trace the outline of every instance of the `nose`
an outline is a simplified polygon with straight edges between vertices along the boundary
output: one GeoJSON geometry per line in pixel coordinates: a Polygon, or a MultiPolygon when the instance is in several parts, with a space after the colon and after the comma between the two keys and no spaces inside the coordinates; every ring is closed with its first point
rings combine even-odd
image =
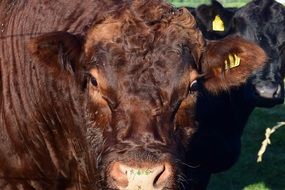
{"type": "Polygon", "coordinates": [[[255,88],[256,92],[261,98],[274,99],[280,99],[282,95],[282,88],[280,84],[274,83],[268,83],[270,84],[262,85],[256,85],[255,88]]]}
{"type": "Polygon", "coordinates": [[[148,163],[140,164],[140,166],[131,166],[127,164],[119,162],[115,162],[112,166],[110,171],[110,175],[116,187],[120,190],[136,190],[140,189],[155,190],[161,190],[167,186],[169,180],[172,175],[172,168],[169,163],[157,164],[152,164],[148,163]]]}

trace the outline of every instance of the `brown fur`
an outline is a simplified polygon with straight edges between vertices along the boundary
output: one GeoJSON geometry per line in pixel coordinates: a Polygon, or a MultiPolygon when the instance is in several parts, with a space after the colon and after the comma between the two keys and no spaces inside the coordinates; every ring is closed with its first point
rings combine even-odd
{"type": "Polygon", "coordinates": [[[251,74],[255,70],[263,66],[266,59],[266,56],[263,50],[255,44],[247,41],[239,37],[229,37],[223,40],[215,42],[209,42],[206,51],[207,52],[205,57],[203,57],[203,61],[205,65],[202,72],[205,74],[205,78],[211,78],[210,80],[206,80],[204,84],[206,88],[215,93],[217,93],[221,90],[224,90],[228,88],[228,86],[237,86],[242,84],[247,80],[247,76],[251,74]],[[225,61],[230,54],[236,54],[241,59],[239,66],[225,71],[225,66],[224,59],[225,61]],[[218,89],[216,83],[220,84],[218,89]]]}
{"type": "MultiPolygon", "coordinates": [[[[178,10],[161,0],[107,1],[82,1],[78,4],[71,1],[44,2],[33,0],[25,3],[16,1],[7,14],[5,20],[6,31],[1,34],[2,39],[0,48],[1,67],[0,130],[0,161],[1,186],[5,189],[96,189],[117,188],[109,174],[110,166],[117,161],[141,165],[155,165],[161,162],[166,162],[173,168],[171,177],[165,187],[169,189],[182,189],[184,183],[180,176],[184,175],[183,164],[189,141],[196,128],[195,121],[195,108],[196,92],[189,93],[189,85],[200,76],[199,70],[206,72],[205,83],[207,88],[214,92],[234,84],[229,82],[225,84],[218,79],[219,75],[207,75],[209,70],[214,69],[225,59],[224,55],[231,52],[231,40],[222,43],[225,48],[223,54],[205,43],[192,15],[184,9],[178,10]],[[212,64],[208,59],[213,57],[218,59],[212,64]],[[38,33],[48,33],[39,37],[38,33]],[[27,33],[35,37],[31,40],[27,33]],[[92,79],[98,82],[93,84],[92,79]]],[[[235,50],[240,47],[256,49],[255,45],[247,47],[247,42],[233,45],[235,50]]],[[[13,2],[6,0],[0,10],[3,10],[13,2]]],[[[234,80],[240,80],[241,73],[237,72],[234,80]]],[[[1,19],[5,14],[1,13],[1,19]]]]}

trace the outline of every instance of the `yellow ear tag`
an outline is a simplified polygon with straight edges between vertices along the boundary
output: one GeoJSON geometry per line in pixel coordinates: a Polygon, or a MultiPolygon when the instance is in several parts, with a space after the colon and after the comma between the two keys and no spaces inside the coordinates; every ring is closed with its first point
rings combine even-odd
{"type": "Polygon", "coordinates": [[[240,57],[239,57],[235,54],[229,54],[228,59],[229,60],[225,60],[225,70],[228,70],[239,66],[240,64],[240,57]]]}
{"type": "Polygon", "coordinates": [[[212,30],[215,31],[223,31],[225,30],[224,23],[218,14],[217,16],[216,14],[215,18],[212,23],[212,30]]]}

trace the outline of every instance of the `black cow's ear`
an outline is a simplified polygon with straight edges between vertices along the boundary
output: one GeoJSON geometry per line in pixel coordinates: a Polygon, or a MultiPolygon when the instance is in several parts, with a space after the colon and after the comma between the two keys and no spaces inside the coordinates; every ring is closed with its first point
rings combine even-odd
{"type": "Polygon", "coordinates": [[[216,9],[224,9],[224,8],[221,3],[216,0],[211,0],[211,4],[213,8],[214,7],[216,9]]]}
{"type": "Polygon", "coordinates": [[[266,56],[264,51],[258,46],[251,42],[245,40],[239,37],[229,37],[222,40],[216,41],[208,41],[206,49],[202,57],[201,64],[201,69],[204,76],[204,84],[205,88],[214,93],[218,93],[219,91],[226,90],[233,86],[238,86],[245,82],[254,70],[263,66],[265,62],[266,56]]]}
{"type": "Polygon", "coordinates": [[[78,36],[76,36],[67,32],[52,32],[32,39],[29,44],[29,49],[33,57],[37,59],[39,63],[48,68],[48,70],[54,74],[65,73],[69,74],[74,75],[80,66],[80,60],[83,44],[83,40],[78,36]]]}

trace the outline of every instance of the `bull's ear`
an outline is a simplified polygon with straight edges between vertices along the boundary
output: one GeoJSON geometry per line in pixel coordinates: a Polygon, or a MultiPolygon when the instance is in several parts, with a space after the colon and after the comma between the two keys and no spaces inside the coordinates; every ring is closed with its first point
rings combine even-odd
{"type": "Polygon", "coordinates": [[[39,63],[47,67],[50,72],[57,75],[60,73],[65,73],[69,74],[74,75],[80,65],[80,58],[82,50],[83,42],[82,38],[74,35],[67,32],[52,32],[54,33],[49,33],[32,39],[29,44],[29,49],[33,57],[35,57],[39,63]]]}
{"type": "Polygon", "coordinates": [[[239,37],[229,37],[222,40],[216,41],[209,41],[207,44],[206,50],[203,55],[201,62],[201,69],[204,76],[204,84],[205,88],[214,93],[218,93],[219,91],[226,90],[233,86],[238,86],[245,82],[250,75],[251,75],[253,71],[263,66],[265,62],[266,56],[264,51],[258,46],[251,42],[245,40],[239,37]]]}

